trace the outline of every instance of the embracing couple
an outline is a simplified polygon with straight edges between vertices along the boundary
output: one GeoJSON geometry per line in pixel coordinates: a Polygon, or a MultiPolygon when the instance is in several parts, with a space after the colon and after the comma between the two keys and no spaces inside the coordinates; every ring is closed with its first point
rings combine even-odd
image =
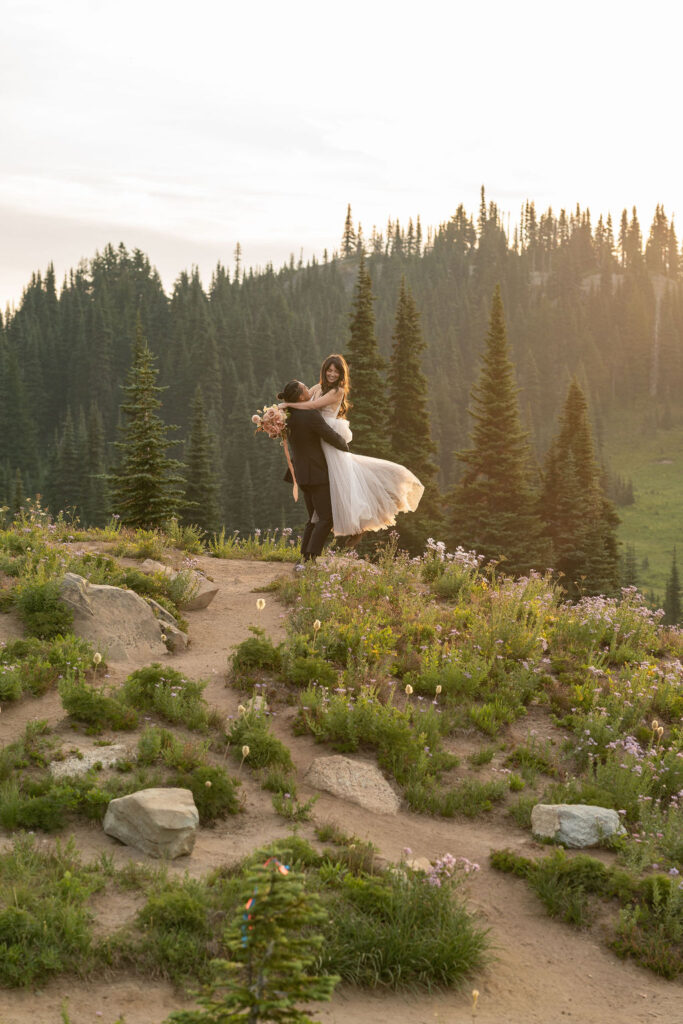
{"type": "Polygon", "coordinates": [[[396,513],[416,510],[425,489],[416,476],[406,468],[391,461],[350,453],[348,445],[353,435],[345,415],[348,407],[349,375],[347,364],[341,355],[331,355],[323,362],[319,383],[309,390],[301,381],[290,380],[279,396],[281,408],[288,408],[287,438],[291,451],[295,480],[288,469],[285,479],[298,485],[304,494],[308,515],[301,546],[303,561],[314,560],[321,552],[331,530],[337,538],[346,538],[342,546],[354,546],[364,532],[380,530],[395,524],[396,513]]]}

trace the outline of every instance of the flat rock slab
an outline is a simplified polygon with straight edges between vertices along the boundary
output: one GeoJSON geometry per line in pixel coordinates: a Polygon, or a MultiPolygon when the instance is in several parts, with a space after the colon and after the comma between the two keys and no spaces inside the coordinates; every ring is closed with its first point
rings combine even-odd
{"type": "Polygon", "coordinates": [[[161,626],[147,602],[133,591],[106,585],[91,584],[81,576],[73,573],[66,573],[60,586],[60,597],[72,610],[74,615],[73,632],[86,639],[110,661],[124,661],[142,659],[157,660],[168,652],[161,638],[161,626]]]}
{"type": "Polygon", "coordinates": [[[584,848],[598,845],[606,839],[625,834],[625,830],[621,823],[618,813],[614,810],[596,806],[575,804],[546,805],[538,804],[532,810],[531,819],[532,833],[539,838],[547,838],[571,848],[584,848]]]}
{"type": "Polygon", "coordinates": [[[373,763],[353,760],[339,754],[315,759],[306,773],[305,781],[315,788],[328,792],[337,797],[348,800],[374,812],[388,814],[396,814],[400,806],[399,798],[377,767],[373,763]]]}
{"type": "Polygon", "coordinates": [[[191,791],[183,788],[151,788],[114,799],[109,803],[103,825],[105,833],[153,857],[171,859],[191,853],[194,846],[199,820],[198,812],[191,791]]]}
{"type": "Polygon", "coordinates": [[[56,778],[83,775],[96,764],[101,764],[102,768],[112,768],[118,761],[133,758],[131,752],[124,744],[111,744],[105,747],[101,747],[84,750],[61,761],[53,761],[48,765],[50,774],[56,778]]]}

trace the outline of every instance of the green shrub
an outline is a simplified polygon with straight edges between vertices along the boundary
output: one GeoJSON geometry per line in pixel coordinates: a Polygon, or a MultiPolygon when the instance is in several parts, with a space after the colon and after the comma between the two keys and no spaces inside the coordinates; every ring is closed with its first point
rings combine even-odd
{"type": "Polygon", "coordinates": [[[249,746],[249,752],[246,758],[250,767],[256,769],[270,767],[278,767],[287,771],[292,771],[294,766],[288,748],[270,732],[269,723],[264,713],[260,711],[249,711],[239,716],[231,725],[228,735],[230,743],[233,747],[235,757],[244,761],[245,757],[242,752],[244,746],[249,746]]]}
{"type": "Polygon", "coordinates": [[[92,648],[88,642],[73,635],[57,636],[49,641],[33,637],[14,640],[0,648],[0,700],[16,700],[28,692],[35,696],[42,695],[54,686],[61,674],[71,669],[84,673],[92,667],[92,648]]]}
{"type": "Polygon", "coordinates": [[[311,820],[313,808],[319,797],[315,795],[307,801],[302,803],[297,800],[296,796],[289,792],[276,792],[273,796],[272,801],[275,811],[281,816],[290,821],[299,823],[311,820]]]}
{"type": "Polygon", "coordinates": [[[507,814],[520,828],[531,829],[531,813],[535,805],[539,802],[537,797],[532,795],[519,797],[518,800],[507,809],[507,814]]]}
{"type": "Polygon", "coordinates": [[[189,554],[200,555],[204,553],[204,531],[196,524],[180,524],[177,519],[173,518],[166,524],[165,529],[170,545],[174,548],[185,551],[189,554]]]}
{"type": "Polygon", "coordinates": [[[507,848],[505,849],[491,851],[490,858],[491,867],[504,873],[510,873],[522,878],[528,878],[530,873],[533,869],[533,861],[517,854],[507,848]]]}
{"type": "Polygon", "coordinates": [[[321,657],[313,655],[314,656],[297,656],[287,663],[285,671],[286,681],[299,688],[304,688],[317,683],[322,686],[331,687],[337,682],[338,672],[321,657]]]}
{"type": "Polygon", "coordinates": [[[455,787],[445,788],[433,780],[412,782],[406,787],[405,794],[409,805],[413,810],[435,814],[446,817],[462,816],[473,818],[492,809],[494,804],[504,799],[507,791],[507,785],[501,780],[481,782],[475,779],[465,779],[455,787]]]}
{"type": "Polygon", "coordinates": [[[77,795],[68,784],[53,784],[49,778],[27,784],[22,790],[16,781],[7,781],[0,784],[0,824],[8,831],[39,829],[48,832],[64,829],[69,816],[77,806],[77,795]]]}
{"type": "Polygon", "coordinates": [[[276,766],[271,766],[268,770],[263,772],[261,776],[260,781],[262,788],[273,793],[288,794],[292,797],[296,798],[297,794],[297,788],[295,775],[276,766]]]}
{"type": "Polygon", "coordinates": [[[190,741],[184,741],[167,730],[152,726],[147,726],[138,740],[138,762],[147,765],[160,762],[171,768],[186,772],[190,772],[204,764],[210,743],[206,741],[201,743],[194,743],[190,741]]]}
{"type": "Polygon", "coordinates": [[[137,728],[139,716],[136,709],[125,704],[121,698],[120,693],[111,694],[89,684],[70,671],[59,684],[59,692],[63,707],[72,718],[87,725],[93,733],[100,733],[106,728],[128,731],[137,728]]]}
{"type": "Polygon", "coordinates": [[[36,984],[43,985],[48,978],[63,972],[86,972],[93,961],[93,944],[90,929],[92,915],[88,907],[89,896],[102,884],[94,871],[81,866],[72,840],[54,850],[40,850],[30,835],[16,839],[11,849],[0,853],[0,982],[4,987],[26,987],[36,984]]]}
{"type": "Polygon", "coordinates": [[[496,751],[496,747],[490,746],[482,747],[468,756],[467,761],[474,767],[479,767],[490,763],[496,751]]]}
{"type": "Polygon", "coordinates": [[[240,784],[239,780],[229,777],[226,770],[219,766],[201,765],[191,772],[177,771],[169,778],[170,785],[191,790],[199,813],[200,824],[207,825],[218,819],[222,819],[230,815],[238,813],[243,809],[237,795],[237,789],[240,784]]]}
{"type": "Polygon", "coordinates": [[[20,617],[28,634],[35,637],[47,639],[69,632],[73,622],[73,612],[60,598],[59,580],[50,579],[44,582],[26,581],[17,586],[14,593],[14,602],[20,617]]]}
{"type": "Polygon", "coordinates": [[[255,669],[279,672],[282,660],[281,644],[276,648],[266,636],[263,629],[251,626],[250,630],[253,635],[235,647],[232,657],[232,671],[234,676],[255,669]]]}
{"type": "Polygon", "coordinates": [[[356,875],[342,872],[329,873],[330,885],[322,893],[328,916],[320,962],[321,969],[340,975],[343,981],[362,987],[404,989],[457,987],[483,963],[487,943],[485,930],[476,923],[450,885],[431,886],[423,876],[404,871],[386,872],[381,878],[356,875]]]}
{"type": "Polygon", "coordinates": [[[23,693],[23,686],[19,671],[14,665],[0,665],[0,701],[6,702],[19,700],[23,693]]]}
{"type": "Polygon", "coordinates": [[[172,668],[155,663],[135,671],[125,681],[122,692],[123,700],[136,709],[154,712],[172,723],[181,724],[190,729],[205,730],[208,724],[208,715],[205,701],[202,694],[207,683],[191,681],[172,668]]]}
{"type": "Polygon", "coordinates": [[[210,920],[211,906],[207,890],[201,881],[186,877],[179,881],[167,881],[163,891],[150,895],[145,905],[137,914],[137,923],[144,936],[140,946],[140,957],[154,965],[155,970],[176,983],[206,981],[209,976],[209,963],[208,946],[213,930],[210,920]]]}

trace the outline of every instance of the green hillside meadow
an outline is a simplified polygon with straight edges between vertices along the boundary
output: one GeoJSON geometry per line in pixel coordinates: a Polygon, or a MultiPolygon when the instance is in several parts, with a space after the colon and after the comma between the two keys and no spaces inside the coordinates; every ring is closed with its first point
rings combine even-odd
{"type": "Polygon", "coordinates": [[[633,481],[635,504],[619,508],[620,520],[619,537],[623,545],[635,545],[637,558],[639,587],[646,592],[653,591],[661,600],[670,571],[673,545],[677,543],[679,555],[683,554],[683,425],[666,430],[657,429],[652,436],[629,437],[606,447],[606,455],[613,471],[633,481]]]}

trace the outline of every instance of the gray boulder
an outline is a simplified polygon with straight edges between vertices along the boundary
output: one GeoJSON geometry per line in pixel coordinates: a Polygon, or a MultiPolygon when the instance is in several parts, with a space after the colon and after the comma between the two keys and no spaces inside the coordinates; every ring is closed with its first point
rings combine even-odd
{"type": "Polygon", "coordinates": [[[531,822],[533,834],[540,838],[547,838],[571,848],[581,848],[595,846],[606,839],[625,834],[625,830],[616,811],[598,806],[565,804],[547,805],[539,804],[532,809],[531,822]]]}
{"type": "Polygon", "coordinates": [[[314,759],[306,774],[305,781],[315,788],[328,792],[337,797],[348,800],[374,812],[388,814],[396,814],[400,806],[400,799],[376,766],[368,762],[355,760],[339,755],[314,759]]]}
{"type": "Polygon", "coordinates": [[[161,638],[161,627],[148,603],[133,591],[105,585],[90,584],[87,580],[73,573],[66,573],[61,584],[61,599],[72,609],[74,616],[73,629],[76,634],[90,641],[109,661],[154,660],[166,654],[166,648],[161,638]]]}
{"type": "Polygon", "coordinates": [[[147,602],[152,609],[160,624],[162,639],[168,649],[174,652],[181,650],[187,647],[189,643],[189,639],[186,633],[179,629],[177,622],[174,616],[155,600],[151,598],[146,598],[147,602]]]}
{"type": "Polygon", "coordinates": [[[194,846],[199,819],[191,790],[179,788],[153,788],[139,791],[111,801],[108,806],[103,825],[105,833],[153,857],[171,859],[191,853],[194,846]]]}

